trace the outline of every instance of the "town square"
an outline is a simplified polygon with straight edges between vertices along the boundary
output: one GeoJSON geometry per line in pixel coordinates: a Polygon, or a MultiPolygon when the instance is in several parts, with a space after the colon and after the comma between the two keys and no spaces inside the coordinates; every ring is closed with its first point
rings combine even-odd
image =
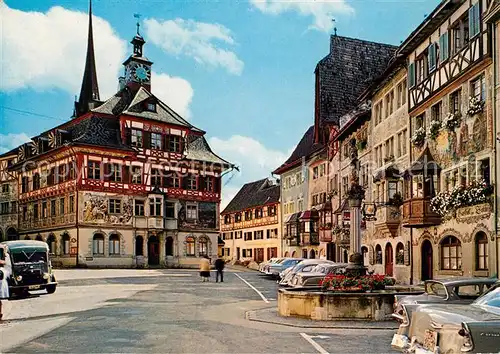
{"type": "Polygon", "coordinates": [[[245,2],[179,2],[80,0],[59,3],[22,1],[0,2],[2,56],[0,90],[0,352],[6,352],[339,353],[496,353],[500,351],[500,199],[497,189],[500,178],[500,0],[426,0],[419,2],[391,2],[252,0],[245,2]]]}

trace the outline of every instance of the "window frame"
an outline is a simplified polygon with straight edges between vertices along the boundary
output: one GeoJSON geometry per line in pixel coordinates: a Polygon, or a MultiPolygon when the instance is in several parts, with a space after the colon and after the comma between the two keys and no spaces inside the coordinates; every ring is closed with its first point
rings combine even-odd
{"type": "Polygon", "coordinates": [[[456,236],[449,235],[444,238],[440,243],[440,269],[445,271],[450,270],[462,270],[462,246],[460,241],[456,236]],[[457,268],[453,268],[452,261],[454,259],[457,268]],[[455,250],[455,254],[456,255],[452,256],[452,252],[453,248],[455,250]],[[448,265],[446,265],[446,260],[448,260],[448,265]]]}
{"type": "Polygon", "coordinates": [[[120,236],[117,234],[111,234],[108,239],[108,255],[111,256],[118,256],[121,254],[120,251],[120,236]]]}
{"type": "Polygon", "coordinates": [[[162,150],[162,146],[163,146],[162,142],[163,138],[162,134],[157,132],[151,132],[150,137],[150,149],[155,150],[162,150]]]}
{"type": "Polygon", "coordinates": [[[135,128],[132,128],[131,131],[131,137],[130,142],[131,140],[131,146],[138,148],[143,148],[144,146],[144,134],[143,130],[135,128]]]}

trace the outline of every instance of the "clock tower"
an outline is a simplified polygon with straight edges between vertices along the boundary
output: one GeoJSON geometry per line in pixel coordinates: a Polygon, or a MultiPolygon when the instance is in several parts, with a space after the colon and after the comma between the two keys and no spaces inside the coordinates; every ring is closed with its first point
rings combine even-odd
{"type": "Polygon", "coordinates": [[[146,42],[139,32],[139,24],[137,24],[137,33],[134,37],[131,42],[133,46],[133,52],[123,64],[125,67],[125,84],[132,89],[136,90],[140,86],[144,86],[149,91],[151,91],[151,67],[153,63],[143,56],[143,46],[146,42]]]}

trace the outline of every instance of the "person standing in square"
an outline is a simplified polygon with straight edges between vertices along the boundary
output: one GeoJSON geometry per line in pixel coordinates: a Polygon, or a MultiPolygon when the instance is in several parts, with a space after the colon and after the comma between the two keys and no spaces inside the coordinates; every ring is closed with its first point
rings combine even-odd
{"type": "Polygon", "coordinates": [[[218,282],[220,275],[220,279],[222,283],[223,281],[223,272],[225,265],[225,263],[223,259],[219,258],[215,261],[216,277],[216,282],[218,282]]]}

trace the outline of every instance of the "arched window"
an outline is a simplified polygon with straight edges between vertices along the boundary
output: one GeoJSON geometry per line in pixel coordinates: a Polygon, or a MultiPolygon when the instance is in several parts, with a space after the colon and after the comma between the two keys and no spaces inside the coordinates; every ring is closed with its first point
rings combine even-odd
{"type": "Polygon", "coordinates": [[[65,232],[62,236],[62,250],[63,255],[69,255],[70,253],[70,238],[69,234],[65,232]]]}
{"type": "Polygon", "coordinates": [[[314,249],[311,249],[309,253],[309,257],[310,259],[314,259],[316,258],[316,254],[314,249]]]}
{"type": "Polygon", "coordinates": [[[93,240],[93,254],[96,255],[100,255],[100,256],[104,255],[104,235],[98,233],[94,235],[93,240]]]}
{"type": "Polygon", "coordinates": [[[7,229],[6,234],[6,239],[9,241],[15,240],[19,240],[19,236],[15,228],[11,227],[7,229]]]}
{"type": "Polygon", "coordinates": [[[290,252],[286,251],[284,257],[287,258],[289,257],[289,253],[290,252]]]}
{"type": "Polygon", "coordinates": [[[49,247],[49,253],[51,254],[55,254],[56,252],[56,238],[54,234],[52,232],[48,237],[47,239],[47,243],[49,247]]]}
{"type": "Polygon", "coordinates": [[[199,240],[199,256],[208,256],[208,241],[206,237],[201,237],[199,240]]]}
{"type": "Polygon", "coordinates": [[[441,245],[441,270],[457,270],[461,269],[462,265],[462,260],[461,243],[456,237],[452,236],[447,236],[442,240],[441,245]]]}
{"type": "Polygon", "coordinates": [[[293,251],[291,256],[292,258],[296,258],[296,251],[293,251]]]}
{"type": "Polygon", "coordinates": [[[109,255],[120,255],[120,239],[119,235],[115,234],[113,234],[109,236],[109,255]]]}
{"type": "Polygon", "coordinates": [[[190,236],[189,235],[186,239],[186,255],[189,256],[195,256],[195,241],[194,237],[190,236]]]}
{"type": "Polygon", "coordinates": [[[475,239],[476,261],[476,270],[488,270],[488,239],[485,233],[481,231],[477,233],[475,239]]]}
{"type": "Polygon", "coordinates": [[[396,264],[399,265],[404,265],[404,247],[403,243],[399,242],[396,247],[396,264]]]}
{"type": "Polygon", "coordinates": [[[380,245],[376,245],[375,252],[375,264],[383,264],[383,262],[382,249],[380,245]]]}

